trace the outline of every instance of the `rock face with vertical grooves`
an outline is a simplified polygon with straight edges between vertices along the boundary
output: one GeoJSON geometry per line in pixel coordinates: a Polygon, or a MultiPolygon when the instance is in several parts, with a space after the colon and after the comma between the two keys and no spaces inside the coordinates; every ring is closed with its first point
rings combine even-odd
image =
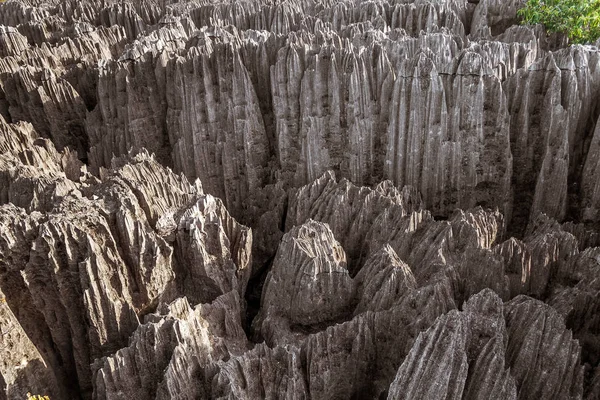
{"type": "Polygon", "coordinates": [[[257,318],[257,323],[261,324],[260,330],[265,333],[273,330],[269,321],[283,319],[282,323],[308,327],[337,320],[349,312],[354,290],[354,284],[347,269],[346,257],[343,248],[335,239],[328,225],[311,220],[293,229],[283,237],[271,270],[266,279],[261,304],[261,312],[257,318]]]}
{"type": "Polygon", "coordinates": [[[583,390],[583,371],[580,365],[580,350],[579,345],[572,337],[572,333],[565,329],[564,323],[556,311],[548,306],[534,300],[519,296],[511,301],[507,306],[506,318],[509,337],[507,352],[515,379],[519,387],[518,399],[526,399],[538,394],[548,398],[581,398],[583,390]]]}
{"type": "MultiPolygon", "coordinates": [[[[513,178],[515,191],[514,212],[515,223],[525,227],[528,218],[533,219],[541,212],[560,220],[566,217],[570,207],[579,207],[576,196],[587,180],[581,170],[588,152],[593,150],[589,143],[592,138],[592,129],[595,123],[595,104],[592,100],[597,94],[599,78],[592,73],[599,60],[599,54],[578,46],[573,46],[547,55],[537,61],[528,69],[521,70],[504,82],[512,104],[511,137],[515,173],[513,178]]],[[[583,192],[585,197],[590,193],[588,189],[583,192]]]]}
{"type": "Polygon", "coordinates": [[[96,398],[127,398],[143,396],[152,398],[201,397],[205,396],[210,388],[203,387],[209,382],[212,374],[210,366],[220,360],[244,353],[247,349],[247,340],[241,325],[241,312],[237,292],[233,291],[217,298],[212,304],[203,304],[192,308],[186,298],[180,298],[157,312],[146,316],[146,323],[139,326],[133,335],[129,346],[100,361],[95,376],[96,398]],[[199,382],[190,382],[196,376],[203,376],[199,382]]]}
{"type": "Polygon", "coordinates": [[[115,0],[105,1],[9,0],[0,3],[0,400],[28,398],[28,393],[58,399],[403,399],[596,400],[600,395],[600,211],[600,51],[593,45],[571,45],[563,35],[546,33],[542,26],[517,25],[522,0],[347,0],[229,1],[115,0]]]}
{"type": "MultiPolygon", "coordinates": [[[[56,369],[56,393],[67,392],[91,395],[94,385],[90,365],[97,359],[110,355],[125,345],[140,323],[140,319],[159,304],[185,296],[195,305],[201,302],[209,302],[233,290],[239,311],[249,273],[251,235],[249,229],[238,224],[225,210],[219,200],[203,193],[200,185],[190,185],[187,180],[165,169],[146,153],[140,153],[127,161],[115,160],[114,169],[103,173],[103,181],[75,182],[68,179],[60,160],[69,161],[68,153],[59,153],[50,146],[44,162],[55,167],[55,174],[60,174],[74,186],[72,190],[57,198],[52,206],[40,207],[29,214],[9,203],[3,206],[2,254],[2,291],[8,299],[3,304],[16,306],[16,301],[32,305],[20,309],[21,327],[32,330],[28,335],[35,346],[28,356],[34,358],[41,352],[44,361],[32,362],[36,369],[49,364],[56,369]]],[[[22,387],[26,374],[16,380],[12,373],[7,376],[22,387]]],[[[38,175],[36,179],[42,182],[47,178],[38,175]]],[[[47,380],[54,379],[50,371],[47,380]]]]}
{"type": "Polygon", "coordinates": [[[250,256],[252,244],[252,235],[250,229],[240,224],[232,218],[224,207],[221,201],[209,195],[200,198],[198,202],[183,212],[179,218],[176,236],[175,248],[180,266],[175,271],[180,277],[184,293],[195,304],[209,301],[217,296],[233,290],[237,291],[240,296],[244,295],[250,272],[250,256]]]}
{"type": "Polygon", "coordinates": [[[537,395],[555,399],[582,398],[583,371],[580,365],[580,348],[556,312],[551,307],[525,296],[518,296],[503,308],[501,300],[487,289],[472,297],[466,304],[462,313],[453,311],[437,320],[433,327],[419,337],[398,372],[390,388],[388,399],[451,398],[456,399],[487,398],[510,399],[530,399],[537,395]]]}
{"type": "Polygon", "coordinates": [[[394,250],[388,244],[379,251],[373,254],[365,263],[363,267],[356,276],[357,292],[360,301],[356,308],[355,313],[360,313],[367,310],[375,311],[389,309],[399,299],[408,292],[417,288],[417,283],[413,274],[407,264],[400,260],[394,250]]]}

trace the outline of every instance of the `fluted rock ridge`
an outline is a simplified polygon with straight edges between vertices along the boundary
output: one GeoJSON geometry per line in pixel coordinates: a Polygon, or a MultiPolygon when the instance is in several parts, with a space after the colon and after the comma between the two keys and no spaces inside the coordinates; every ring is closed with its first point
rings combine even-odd
{"type": "MultiPolygon", "coordinates": [[[[251,232],[231,218],[219,200],[203,193],[200,184],[194,185],[161,166],[146,152],[130,157],[130,163],[116,159],[113,170],[103,173],[103,181],[78,179],[82,177],[65,171],[72,168],[68,152],[58,153],[50,143],[37,157],[22,158],[35,165],[8,166],[17,169],[52,167],[44,172],[70,183],[72,189],[59,197],[53,196],[27,213],[11,204],[3,206],[2,270],[1,274],[6,307],[17,307],[16,321],[10,325],[27,332],[34,346],[26,357],[38,358],[36,370],[43,371],[43,364],[51,371],[42,373],[46,383],[54,385],[53,393],[59,397],[91,394],[94,383],[90,366],[94,360],[111,354],[125,345],[138,326],[142,317],[162,303],[186,294],[194,306],[200,301],[208,302],[235,289],[238,310],[249,274],[251,239],[251,232]],[[176,187],[180,188],[179,194],[172,192],[170,197],[164,194],[176,187]],[[18,307],[24,301],[31,307],[18,307]]],[[[6,125],[5,131],[16,133],[12,139],[32,140],[30,127],[21,125],[16,128],[6,125]]],[[[22,391],[33,370],[16,379],[12,373],[7,374],[9,384],[22,391]]],[[[8,170],[8,187],[23,188],[22,178],[8,170]]],[[[35,186],[47,179],[40,173],[31,176],[35,186]]],[[[7,140],[5,147],[19,153],[18,147],[7,140]]],[[[14,201],[13,195],[3,201],[14,201]]]]}
{"type": "Polygon", "coordinates": [[[599,173],[600,57],[597,45],[570,46],[564,35],[546,33],[542,26],[517,25],[522,0],[334,0],[240,1],[108,0],[104,1],[8,0],[0,3],[0,400],[47,395],[53,399],[404,399],[597,399],[600,395],[599,173]]]}
{"type": "MultiPolygon", "coordinates": [[[[263,167],[272,164],[286,183],[296,186],[306,184],[331,168],[354,182],[371,184],[388,178],[401,186],[409,183],[422,191],[426,205],[437,214],[448,214],[454,207],[497,206],[510,217],[512,203],[511,184],[512,167],[507,104],[501,81],[531,63],[538,47],[530,43],[504,45],[499,42],[466,45],[464,38],[447,30],[413,38],[394,30],[379,38],[361,42],[359,31],[344,38],[330,28],[308,32],[289,32],[288,44],[276,39],[273,33],[257,35],[255,31],[238,24],[236,29],[202,29],[188,39],[186,34],[181,35],[182,45],[140,49],[137,56],[127,55],[101,75],[98,97],[99,107],[87,118],[92,164],[100,166],[108,164],[112,153],[123,154],[151,136],[150,150],[160,155],[160,159],[192,177],[200,177],[213,194],[220,196],[236,214],[242,209],[241,199],[273,179],[263,167]],[[220,113],[187,114],[199,101],[220,113]],[[232,86],[228,88],[220,77],[225,74],[233,76],[232,86]],[[114,106],[122,101],[128,104],[125,114],[114,106]],[[219,107],[224,101],[235,107],[237,115],[230,114],[231,107],[219,107]],[[271,70],[270,77],[256,69],[258,65],[271,70]],[[124,87],[125,93],[106,91],[111,87],[124,87]],[[200,70],[212,79],[198,79],[200,70]],[[206,169],[220,171],[207,176],[206,169]],[[155,88],[150,96],[145,85],[155,88]],[[432,109],[428,114],[421,114],[421,109],[432,109]],[[228,62],[233,70],[222,70],[228,62]],[[449,42],[452,46],[440,52],[449,42]],[[477,75],[477,89],[473,86],[477,75]]],[[[413,18],[435,25],[431,18],[413,18]]],[[[195,21],[196,27],[207,23],[195,21]]]]}
{"type": "Polygon", "coordinates": [[[120,350],[111,357],[103,359],[95,373],[95,398],[106,398],[123,399],[142,396],[153,398],[196,397],[205,397],[211,391],[203,386],[209,384],[212,372],[209,366],[215,363],[219,360],[242,354],[247,348],[247,341],[241,326],[241,313],[238,294],[233,291],[217,298],[212,304],[204,304],[192,308],[185,298],[180,298],[154,314],[146,316],[147,322],[139,327],[132,336],[129,346],[120,350]],[[200,382],[191,382],[193,376],[205,375],[200,382]]]}
{"type": "Polygon", "coordinates": [[[388,399],[417,398],[434,398],[473,399],[482,397],[500,399],[529,399],[537,393],[549,398],[559,399],[582,398],[583,369],[578,366],[579,346],[553,309],[530,298],[520,296],[505,305],[506,311],[498,297],[488,290],[473,296],[467,303],[462,313],[453,311],[438,319],[432,328],[419,336],[410,353],[400,368],[390,388],[388,399]],[[538,323],[545,328],[537,329],[538,323]]]}
{"type": "Polygon", "coordinates": [[[310,326],[334,321],[349,312],[354,293],[354,285],[347,269],[346,257],[343,248],[335,239],[329,227],[325,224],[310,220],[304,224],[293,229],[283,237],[271,270],[266,279],[261,306],[261,312],[257,318],[257,324],[262,322],[261,331],[270,331],[269,320],[283,318],[288,325],[310,326]]]}

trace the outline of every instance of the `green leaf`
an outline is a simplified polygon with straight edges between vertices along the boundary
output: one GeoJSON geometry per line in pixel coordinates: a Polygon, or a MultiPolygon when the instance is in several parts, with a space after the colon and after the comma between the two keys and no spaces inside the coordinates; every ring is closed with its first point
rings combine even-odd
{"type": "Polygon", "coordinates": [[[550,32],[557,32],[565,34],[572,43],[588,43],[596,41],[600,36],[600,0],[528,0],[524,7],[518,10],[517,14],[520,19],[522,24],[540,24],[544,25],[545,29],[550,32]]]}

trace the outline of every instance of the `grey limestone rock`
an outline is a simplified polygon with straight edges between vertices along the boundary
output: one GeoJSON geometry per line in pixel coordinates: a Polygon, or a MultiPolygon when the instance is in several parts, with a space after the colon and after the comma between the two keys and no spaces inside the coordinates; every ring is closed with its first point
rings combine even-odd
{"type": "Polygon", "coordinates": [[[572,333],[566,328],[562,319],[554,309],[538,301],[520,296],[507,303],[506,321],[509,338],[507,349],[507,359],[512,368],[512,373],[519,388],[518,393],[518,399],[528,399],[537,394],[552,399],[568,399],[582,398],[583,386],[583,369],[580,363],[580,351],[579,344],[572,337],[572,333]]]}
{"type": "Polygon", "coordinates": [[[342,247],[335,239],[328,225],[311,220],[296,227],[283,236],[271,270],[267,276],[261,302],[261,312],[257,318],[257,324],[261,324],[261,331],[271,331],[268,326],[272,318],[283,318],[291,325],[309,326],[334,321],[350,311],[354,292],[354,283],[348,272],[345,253],[342,247]]]}
{"type": "Polygon", "coordinates": [[[437,320],[433,327],[419,337],[398,372],[388,395],[389,399],[412,398],[451,398],[466,399],[483,397],[498,399],[528,399],[537,394],[550,398],[581,398],[583,370],[579,365],[579,347],[556,313],[552,308],[525,296],[520,296],[503,306],[501,300],[489,290],[473,296],[467,303],[462,313],[453,311],[437,320]]]}
{"type": "Polygon", "coordinates": [[[146,316],[146,323],[140,326],[131,337],[129,346],[98,362],[98,370],[94,373],[95,381],[94,398],[126,399],[134,397],[163,398],[190,398],[207,395],[211,392],[210,378],[212,374],[210,366],[220,360],[245,353],[247,346],[247,340],[241,326],[241,312],[237,293],[233,291],[217,298],[212,304],[202,304],[192,308],[185,298],[179,298],[156,313],[146,316]],[[204,381],[193,382],[194,378],[204,375],[204,381]]]}
{"type": "Polygon", "coordinates": [[[246,290],[246,285],[250,275],[251,261],[252,233],[250,229],[240,224],[229,215],[222,202],[210,195],[199,197],[196,203],[184,211],[179,217],[176,235],[175,249],[179,266],[174,272],[179,276],[178,284],[183,287],[182,291],[193,304],[209,301],[220,295],[235,289],[242,298],[246,290]]]}
{"type": "Polygon", "coordinates": [[[417,282],[410,269],[402,260],[400,260],[394,250],[388,244],[367,260],[364,265],[355,277],[357,286],[357,296],[361,299],[356,308],[355,313],[360,313],[367,310],[376,311],[388,309],[399,299],[408,292],[417,288],[417,282]]]}
{"type": "Polygon", "coordinates": [[[48,395],[52,399],[490,399],[596,399],[600,394],[599,174],[600,140],[600,54],[597,45],[571,45],[563,34],[548,34],[542,26],[519,25],[517,13],[524,0],[289,0],[283,1],[165,0],[8,0],[0,3],[0,400],[48,395]]]}
{"type": "Polygon", "coordinates": [[[220,370],[213,380],[212,389],[213,399],[225,399],[232,398],[249,400],[258,398],[300,400],[308,398],[307,386],[302,368],[301,357],[296,347],[288,349],[281,347],[270,348],[263,344],[257,344],[255,348],[237,357],[233,357],[220,365],[220,370]]]}

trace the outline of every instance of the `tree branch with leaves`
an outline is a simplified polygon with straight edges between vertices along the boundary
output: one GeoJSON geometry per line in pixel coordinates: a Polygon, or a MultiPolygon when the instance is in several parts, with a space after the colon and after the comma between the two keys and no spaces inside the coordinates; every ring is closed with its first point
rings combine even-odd
{"type": "Polygon", "coordinates": [[[600,37],[600,0],[528,0],[524,7],[517,12],[523,24],[542,24],[547,31],[561,33],[566,35],[571,43],[578,44],[592,43],[600,37]]]}

